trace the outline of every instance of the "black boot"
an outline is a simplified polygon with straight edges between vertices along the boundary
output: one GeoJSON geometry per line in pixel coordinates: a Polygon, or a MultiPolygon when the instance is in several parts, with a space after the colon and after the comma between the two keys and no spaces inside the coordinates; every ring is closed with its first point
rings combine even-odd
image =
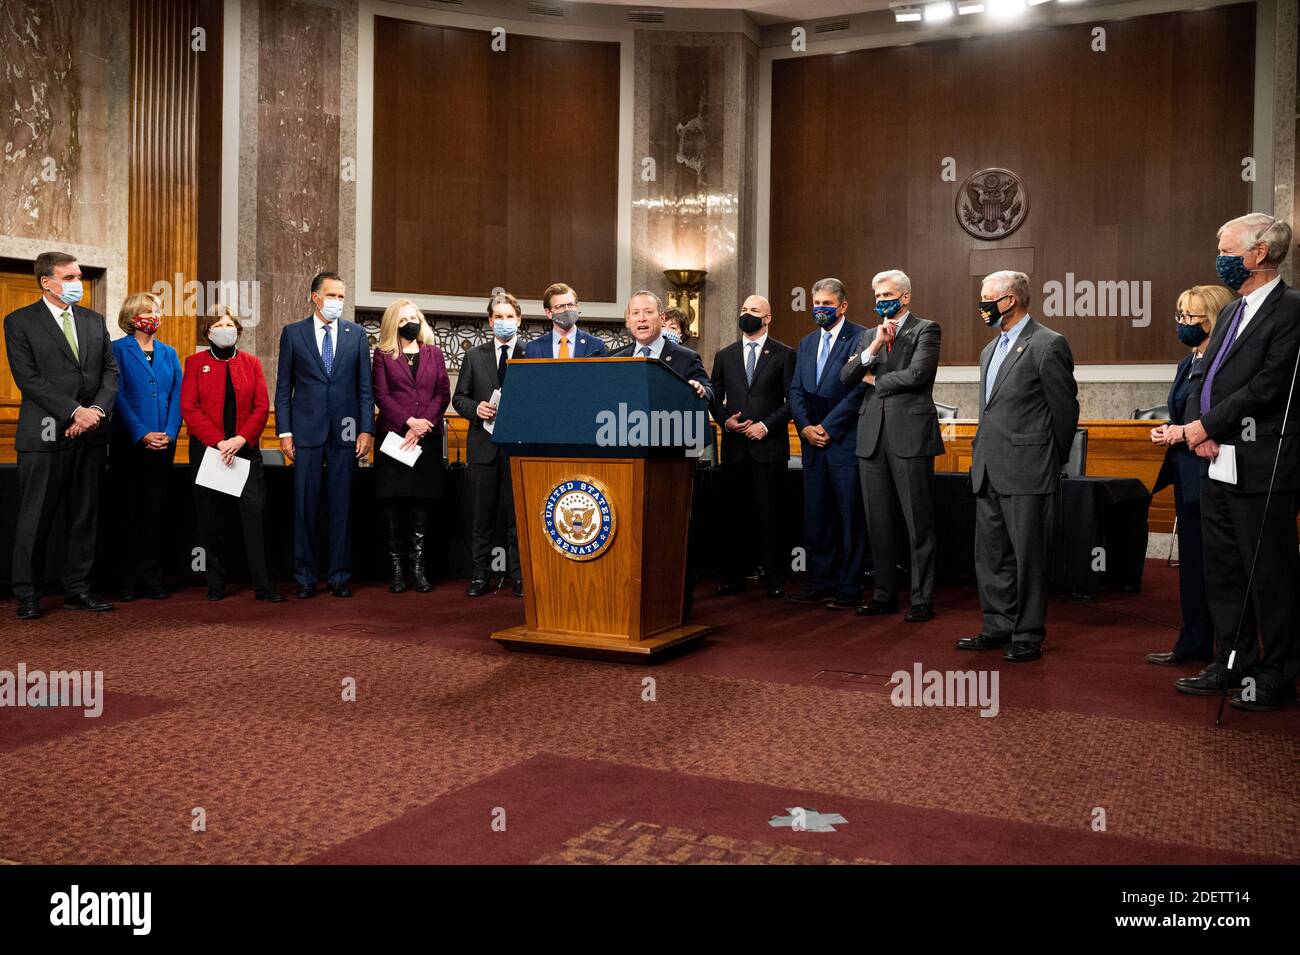
{"type": "Polygon", "coordinates": [[[407,590],[404,568],[406,557],[406,539],[402,510],[398,505],[388,505],[383,508],[384,525],[386,533],[388,555],[391,565],[391,581],[389,589],[393,593],[401,593],[407,590]]]}
{"type": "Polygon", "coordinates": [[[418,592],[427,593],[434,588],[426,576],[426,546],[430,521],[430,508],[420,503],[412,506],[411,517],[411,556],[413,588],[418,592]]]}

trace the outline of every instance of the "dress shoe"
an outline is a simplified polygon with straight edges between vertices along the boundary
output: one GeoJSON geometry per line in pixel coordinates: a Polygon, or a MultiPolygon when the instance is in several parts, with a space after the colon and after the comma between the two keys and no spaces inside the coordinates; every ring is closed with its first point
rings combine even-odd
{"type": "Polygon", "coordinates": [[[479,597],[485,595],[488,591],[489,587],[487,579],[477,577],[471,580],[466,592],[467,596],[472,597],[479,597]]]}
{"type": "Polygon", "coordinates": [[[314,584],[312,585],[299,585],[296,592],[296,597],[300,599],[308,599],[313,598],[316,594],[316,588],[314,584]]]}
{"type": "Polygon", "coordinates": [[[913,604],[904,616],[904,621],[913,623],[931,621],[935,616],[932,603],[924,603],[922,604],[913,604]]]}
{"type": "Polygon", "coordinates": [[[278,602],[285,602],[286,598],[277,590],[271,589],[269,590],[259,590],[255,591],[255,600],[277,603],[278,602]]]}
{"type": "Polygon", "coordinates": [[[1198,658],[1178,655],[1172,652],[1164,652],[1150,653],[1146,655],[1145,660],[1150,663],[1157,665],[1170,666],[1183,665],[1194,661],[1198,658]]]}
{"type": "Polygon", "coordinates": [[[965,650],[987,650],[1005,647],[1012,642],[1009,636],[999,637],[988,636],[981,633],[975,637],[961,638],[955,644],[956,649],[965,650]]]}
{"type": "Polygon", "coordinates": [[[63,603],[64,609],[73,609],[99,612],[114,610],[114,605],[110,602],[94,596],[88,593],[65,595],[63,603]]]}
{"type": "Polygon", "coordinates": [[[898,602],[880,601],[873,598],[867,603],[857,607],[856,613],[865,616],[876,616],[896,613],[899,608],[898,602]]]}
{"type": "Polygon", "coordinates": [[[785,594],[784,585],[780,584],[770,584],[767,588],[767,595],[769,599],[779,599],[783,598],[785,594]]]}
{"type": "Polygon", "coordinates": [[[150,599],[158,600],[170,598],[170,594],[166,589],[160,586],[147,586],[144,591],[144,596],[150,599]]]}
{"type": "Polygon", "coordinates": [[[118,601],[124,603],[133,602],[138,599],[138,595],[136,591],[132,589],[126,589],[118,593],[118,601]]]}
{"type": "Polygon", "coordinates": [[[43,616],[40,606],[38,597],[34,596],[20,598],[17,609],[17,618],[26,620],[38,619],[43,616]]]}
{"type": "Polygon", "coordinates": [[[329,585],[329,590],[332,596],[342,598],[349,598],[354,595],[350,588],[349,582],[345,582],[329,585]]]}
{"type": "Polygon", "coordinates": [[[813,604],[817,603],[824,604],[834,599],[835,595],[833,591],[827,590],[807,589],[793,595],[788,599],[792,602],[802,604],[813,604]]]}
{"type": "Polygon", "coordinates": [[[715,594],[722,596],[738,594],[743,592],[746,588],[745,582],[726,582],[715,587],[715,594]]]}
{"type": "Polygon", "coordinates": [[[1041,644],[1036,641],[1014,641],[1008,646],[1004,655],[1004,660],[1011,662],[1026,662],[1039,659],[1042,655],[1041,644]]]}
{"type": "Polygon", "coordinates": [[[1215,670],[1205,669],[1195,676],[1191,677],[1184,677],[1176,680],[1174,686],[1178,691],[1192,695],[1209,696],[1222,694],[1225,690],[1239,689],[1241,685],[1241,678],[1236,676],[1229,678],[1226,673],[1215,670]]]}
{"type": "Polygon", "coordinates": [[[209,587],[207,594],[207,600],[212,601],[219,601],[225,598],[226,594],[224,586],[215,588],[209,587]]]}
{"type": "Polygon", "coordinates": [[[1243,700],[1243,690],[1233,690],[1228,700],[1234,708],[1249,711],[1264,712],[1276,710],[1293,703],[1296,697],[1293,683],[1280,687],[1273,687],[1257,683],[1252,700],[1243,700]]]}
{"type": "Polygon", "coordinates": [[[844,596],[836,596],[826,604],[828,609],[837,610],[853,610],[857,605],[861,595],[848,597],[844,596]]]}
{"type": "Polygon", "coordinates": [[[517,577],[513,579],[512,592],[515,597],[523,597],[524,593],[524,586],[522,578],[517,577]]]}

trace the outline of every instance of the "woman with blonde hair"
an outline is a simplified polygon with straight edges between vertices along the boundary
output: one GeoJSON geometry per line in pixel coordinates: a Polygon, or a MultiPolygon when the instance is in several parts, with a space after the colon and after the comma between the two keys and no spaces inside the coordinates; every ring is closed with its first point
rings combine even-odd
{"type": "Polygon", "coordinates": [[[378,345],[372,357],[374,395],[378,409],[375,462],[375,490],[380,502],[392,572],[390,591],[397,594],[407,590],[406,565],[409,556],[411,585],[418,593],[433,590],[428,575],[430,568],[431,501],[443,496],[442,419],[450,399],[450,384],[442,351],[434,342],[433,332],[414,303],[401,298],[388,306],[382,317],[378,345]],[[421,454],[410,466],[379,450],[390,433],[398,435],[404,449],[420,448],[421,454]]]}
{"type": "Polygon", "coordinates": [[[1201,483],[1208,474],[1208,462],[1188,449],[1183,425],[1200,417],[1199,400],[1204,371],[1203,358],[1217,317],[1234,299],[1229,289],[1218,285],[1190,287],[1179,296],[1175,317],[1175,330],[1181,343],[1191,350],[1180,362],[1167,401],[1169,422],[1152,429],[1151,438],[1154,444],[1166,446],[1166,453],[1153,493],[1170,485],[1174,487],[1179,553],[1180,601],[1184,621],[1172,651],[1147,654],[1147,661],[1161,666],[1213,659],[1213,636],[1210,623],[1203,563],[1200,500],[1201,483]]]}
{"type": "Polygon", "coordinates": [[[119,371],[119,389],[110,454],[110,472],[119,520],[115,537],[121,548],[117,565],[121,601],[136,600],[138,583],[145,596],[159,600],[170,596],[163,585],[163,533],[165,526],[163,509],[181,421],[181,366],[175,349],[156,338],[162,322],[160,297],[150,292],[128,294],[119,312],[118,323],[125,335],[112,343],[119,371]]]}

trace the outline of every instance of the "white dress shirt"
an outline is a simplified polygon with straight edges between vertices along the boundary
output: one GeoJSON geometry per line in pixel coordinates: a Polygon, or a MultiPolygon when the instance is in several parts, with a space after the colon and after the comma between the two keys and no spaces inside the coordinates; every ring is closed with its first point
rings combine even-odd
{"type": "Polygon", "coordinates": [[[1252,318],[1267,297],[1281,281],[1281,277],[1279,276],[1271,281],[1245,296],[1245,304],[1241,320],[1238,327],[1237,335],[1238,339],[1246,328],[1252,318]]]}
{"type": "Polygon", "coordinates": [[[69,313],[73,317],[69,324],[72,330],[73,339],[77,342],[77,349],[79,354],[80,344],[75,322],[75,315],[72,306],[66,306],[61,304],[56,306],[50,302],[48,298],[42,296],[42,300],[50,311],[54,318],[57,325],[60,336],[64,338],[63,321],[62,316],[65,311],[69,313]]]}
{"type": "Polygon", "coordinates": [[[642,351],[643,347],[650,347],[650,353],[649,357],[657,359],[661,357],[665,341],[661,333],[656,339],[644,346],[633,339],[633,357],[645,357],[642,351]]]}

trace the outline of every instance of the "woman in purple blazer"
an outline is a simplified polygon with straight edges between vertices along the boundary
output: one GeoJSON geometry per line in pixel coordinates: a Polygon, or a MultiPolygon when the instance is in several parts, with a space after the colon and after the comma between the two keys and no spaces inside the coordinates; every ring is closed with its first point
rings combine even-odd
{"type": "Polygon", "coordinates": [[[400,593],[407,589],[405,566],[409,551],[412,588],[423,593],[433,589],[427,575],[432,501],[443,496],[442,418],[450,399],[450,385],[442,351],[434,344],[433,332],[414,303],[404,299],[393,302],[383,313],[378,346],[373,353],[373,387],[378,410],[375,451],[375,488],[380,500],[392,570],[391,592],[400,593]],[[421,453],[412,467],[379,450],[390,433],[396,434],[406,449],[418,447],[421,453]]]}

